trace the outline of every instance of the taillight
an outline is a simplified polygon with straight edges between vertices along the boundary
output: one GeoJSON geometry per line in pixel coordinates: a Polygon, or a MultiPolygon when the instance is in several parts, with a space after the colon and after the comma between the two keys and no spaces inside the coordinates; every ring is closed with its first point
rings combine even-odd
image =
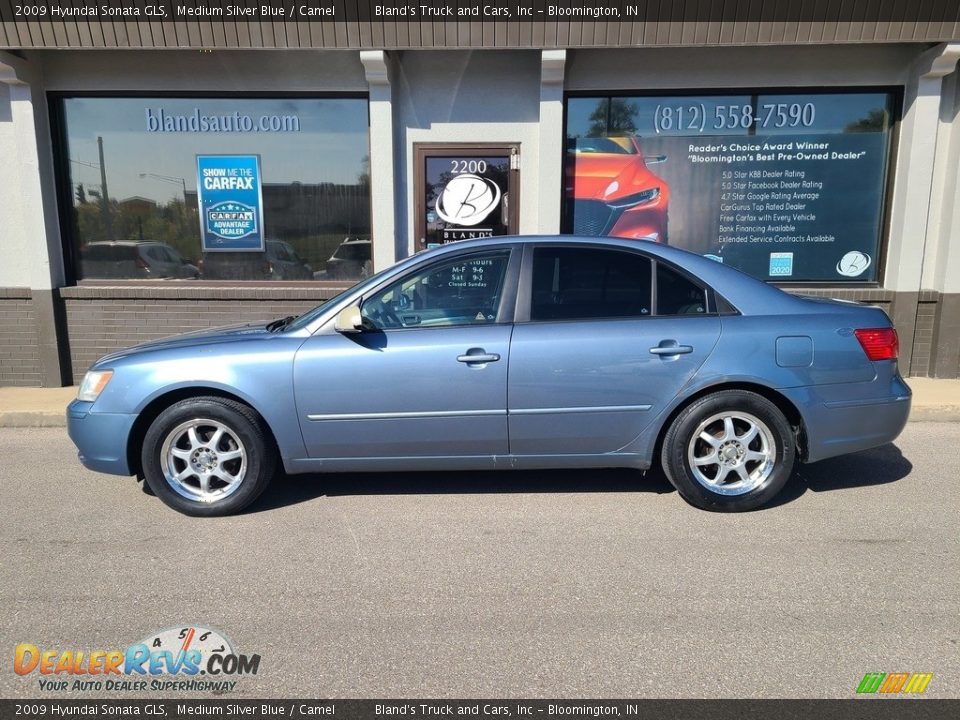
{"type": "Polygon", "coordinates": [[[856,329],[855,334],[869,360],[873,361],[897,359],[899,347],[898,337],[895,328],[882,328],[856,329]]]}

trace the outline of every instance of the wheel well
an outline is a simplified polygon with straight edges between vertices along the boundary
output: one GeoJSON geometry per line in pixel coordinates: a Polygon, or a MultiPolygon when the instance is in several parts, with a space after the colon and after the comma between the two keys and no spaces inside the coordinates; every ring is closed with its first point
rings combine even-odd
{"type": "Polygon", "coordinates": [[[689,397],[671,412],[661,427],[654,449],[654,463],[661,456],[663,439],[676,417],[687,407],[697,400],[712,393],[724,390],[744,390],[758,394],[770,401],[782,412],[793,429],[797,445],[797,457],[802,460],[806,458],[806,433],[802,417],[798,409],[788,398],[776,391],[766,386],[748,382],[732,382],[710,386],[702,389],[689,397]]]}
{"type": "Polygon", "coordinates": [[[260,420],[266,436],[273,444],[277,448],[276,440],[269,425],[265,422],[259,412],[241,397],[217,388],[205,387],[189,387],[171,391],[160,396],[151,401],[139,414],[131,430],[127,444],[127,459],[129,468],[138,478],[143,476],[141,461],[141,448],[148,429],[161,412],[177,402],[194,397],[218,397],[231,400],[242,404],[252,409],[260,420]]]}

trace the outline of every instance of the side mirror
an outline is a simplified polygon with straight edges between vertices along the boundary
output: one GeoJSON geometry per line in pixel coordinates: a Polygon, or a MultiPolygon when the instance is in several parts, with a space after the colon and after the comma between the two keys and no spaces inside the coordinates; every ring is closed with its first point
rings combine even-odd
{"type": "Polygon", "coordinates": [[[335,322],[335,330],[340,333],[349,334],[362,332],[363,326],[363,320],[359,305],[351,305],[340,311],[336,317],[335,322]]]}
{"type": "Polygon", "coordinates": [[[646,164],[656,164],[665,162],[667,159],[667,155],[657,155],[653,156],[649,156],[645,157],[646,164]]]}

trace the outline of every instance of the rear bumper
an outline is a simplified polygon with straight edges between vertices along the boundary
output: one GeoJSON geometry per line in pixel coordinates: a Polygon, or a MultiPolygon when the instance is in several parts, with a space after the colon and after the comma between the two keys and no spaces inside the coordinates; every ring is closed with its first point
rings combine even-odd
{"type": "Polygon", "coordinates": [[[78,449],[79,460],[86,468],[99,472],[128,476],[132,474],[127,458],[127,443],[136,415],[91,412],[93,403],[75,400],[68,406],[66,414],[68,434],[78,449]]]}
{"type": "Polygon", "coordinates": [[[895,440],[902,431],[908,419],[911,406],[911,391],[898,375],[889,380],[889,392],[881,396],[869,394],[870,390],[876,392],[877,381],[843,386],[842,393],[836,386],[818,386],[790,389],[782,391],[800,410],[804,419],[806,439],[805,461],[811,462],[880,446],[895,440]]]}

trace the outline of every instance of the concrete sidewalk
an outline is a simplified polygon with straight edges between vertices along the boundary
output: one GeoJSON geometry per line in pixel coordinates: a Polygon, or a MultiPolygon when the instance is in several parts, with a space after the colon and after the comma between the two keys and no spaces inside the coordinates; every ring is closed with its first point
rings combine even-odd
{"type": "MultiPolygon", "coordinates": [[[[34,388],[0,387],[0,427],[57,427],[65,425],[65,407],[76,395],[77,387],[57,388],[34,388]]],[[[960,421],[960,380],[939,380],[924,378],[908,378],[907,382],[914,392],[910,421],[932,421],[951,422],[960,421]]]]}

